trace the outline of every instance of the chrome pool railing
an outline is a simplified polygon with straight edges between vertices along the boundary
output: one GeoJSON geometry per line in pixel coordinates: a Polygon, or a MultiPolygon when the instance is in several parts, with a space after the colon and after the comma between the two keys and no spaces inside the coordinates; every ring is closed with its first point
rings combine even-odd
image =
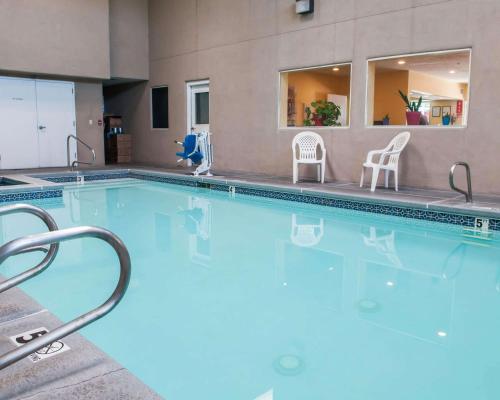
{"type": "MultiPolygon", "coordinates": [[[[120,276],[116,287],[112,294],[103,304],[92,310],[23,345],[0,356],[0,370],[47,346],[56,341],[61,339],[103,317],[116,307],[123,297],[128,287],[131,271],[131,263],[128,251],[123,242],[113,233],[103,228],[87,226],[82,226],[32,235],[13,240],[0,247],[0,265],[11,256],[44,248],[43,246],[50,245],[49,249],[45,258],[38,266],[3,283],[2,292],[38,274],[48,267],[55,257],[60,242],[86,237],[101,239],[111,245],[117,254],[120,266],[120,276]],[[46,259],[50,260],[41,270],[32,271],[43,263],[46,259]]],[[[7,214],[6,210],[0,209],[0,213],[7,214]]],[[[29,213],[28,208],[22,208],[29,213]]]]}
{"type": "Polygon", "coordinates": [[[67,165],[72,171],[76,165],[81,164],[92,165],[96,162],[96,157],[95,150],[89,145],[75,135],[72,134],[67,136],[67,165]],[[70,158],[70,140],[73,139],[78,143],[76,144],[80,143],[92,153],[92,162],[86,162],[75,160],[71,163],[70,158]]]}
{"type": "MultiPolygon", "coordinates": [[[[25,249],[24,252],[41,251],[46,253],[46,255],[41,262],[34,267],[7,280],[0,283],[0,293],[5,291],[44,271],[53,261],[57,255],[59,247],[59,243],[52,243],[48,250],[44,247],[33,247],[25,249]]],[[[56,223],[49,213],[43,209],[29,204],[14,204],[0,207],[0,216],[17,213],[28,213],[39,217],[46,225],[49,231],[57,231],[58,227],[56,223]]]]}
{"type": "Polygon", "coordinates": [[[449,177],[449,184],[452,190],[456,191],[464,195],[467,203],[471,203],[473,200],[472,194],[471,179],[470,169],[469,165],[465,162],[457,162],[452,165],[450,170],[449,177]],[[456,166],[462,166],[466,169],[467,187],[467,192],[463,190],[456,187],[454,183],[454,174],[456,166]]]}

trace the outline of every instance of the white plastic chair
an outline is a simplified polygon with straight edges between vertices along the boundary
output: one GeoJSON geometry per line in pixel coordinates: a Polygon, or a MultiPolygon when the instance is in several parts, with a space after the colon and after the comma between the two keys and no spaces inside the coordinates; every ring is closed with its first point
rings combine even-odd
{"type": "Polygon", "coordinates": [[[385,188],[388,188],[389,176],[391,170],[394,174],[395,190],[398,191],[398,163],[400,155],[410,139],[410,132],[406,131],[400,133],[394,137],[386,148],[379,150],[375,150],[368,152],[366,160],[363,165],[360,183],[360,187],[362,187],[364,182],[365,168],[372,168],[372,172],[371,191],[374,192],[375,190],[380,170],[385,170],[385,188]],[[379,155],[379,159],[377,163],[372,158],[377,155],[379,155]]]}
{"type": "Polygon", "coordinates": [[[317,180],[324,184],[326,155],[326,149],[323,140],[319,134],[309,131],[304,131],[297,134],[292,141],[293,161],[293,183],[295,184],[298,180],[298,168],[299,164],[317,164],[317,180]],[[317,150],[318,145],[321,150],[321,157],[318,159],[317,150]],[[297,146],[298,148],[298,155],[297,152],[297,146]]]}

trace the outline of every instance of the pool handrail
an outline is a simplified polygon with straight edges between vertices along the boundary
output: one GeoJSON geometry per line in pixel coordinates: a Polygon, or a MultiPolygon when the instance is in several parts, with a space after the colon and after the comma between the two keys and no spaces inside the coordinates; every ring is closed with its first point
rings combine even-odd
{"type": "Polygon", "coordinates": [[[449,184],[452,190],[453,190],[464,195],[466,199],[466,203],[469,203],[473,202],[472,190],[471,183],[471,176],[469,164],[465,162],[460,161],[453,164],[450,170],[449,175],[449,184]],[[454,183],[454,174],[456,166],[462,166],[466,169],[467,188],[467,192],[461,189],[456,187],[454,183]]]}
{"type": "Polygon", "coordinates": [[[88,144],[73,134],[71,134],[67,136],[67,141],[66,145],[67,149],[67,166],[73,171],[74,167],[79,164],[93,165],[95,163],[96,159],[96,154],[94,148],[93,148],[88,144]],[[79,142],[80,143],[90,151],[92,155],[92,162],[88,162],[78,161],[78,159],[74,160],[71,164],[70,159],[70,139],[74,139],[77,143],[77,146],[79,142]]]}
{"type": "Polygon", "coordinates": [[[120,238],[110,231],[104,228],[89,226],[76,227],[27,236],[13,240],[0,247],[0,264],[12,256],[40,246],[56,244],[61,242],[84,237],[91,237],[100,239],[108,243],[117,253],[120,265],[120,275],[116,288],[108,299],[99,306],[86,313],[27,343],[0,356],[0,370],[49,345],[54,342],[59,340],[103,317],[116,307],[123,297],[128,287],[131,271],[131,262],[127,248],[120,238]]]}
{"type": "MultiPolygon", "coordinates": [[[[34,267],[0,283],[0,294],[10,288],[18,285],[28,279],[39,274],[49,267],[57,255],[59,248],[59,243],[52,243],[47,251],[46,248],[39,246],[28,248],[23,251],[24,253],[28,252],[39,251],[45,252],[46,254],[42,261],[34,267]]],[[[23,212],[38,216],[45,224],[49,231],[56,231],[59,229],[56,223],[50,214],[43,209],[29,204],[23,204],[21,203],[0,207],[0,216],[23,212]]]]}

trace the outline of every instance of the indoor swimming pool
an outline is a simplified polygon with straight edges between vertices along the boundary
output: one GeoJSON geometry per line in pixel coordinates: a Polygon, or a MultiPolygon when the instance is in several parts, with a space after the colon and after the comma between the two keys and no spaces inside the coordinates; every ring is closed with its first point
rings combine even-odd
{"type": "MultiPolygon", "coordinates": [[[[424,400],[479,400],[500,398],[500,241],[496,235],[471,239],[460,226],[394,217],[190,187],[126,178],[113,181],[65,186],[62,197],[29,201],[48,210],[61,228],[84,225],[99,225],[116,233],[127,244],[132,260],[132,279],[123,301],[106,317],[82,330],[82,334],[168,400],[219,399],[244,400],[386,400],[391,399],[424,400]]],[[[93,238],[61,243],[60,252],[51,268],[20,287],[65,322],[105,301],[118,280],[118,262],[112,248],[93,238]]],[[[0,218],[0,243],[47,229],[33,216],[16,214],[0,218]]],[[[7,260],[0,272],[7,276],[16,275],[41,257],[32,253],[7,260]]]]}

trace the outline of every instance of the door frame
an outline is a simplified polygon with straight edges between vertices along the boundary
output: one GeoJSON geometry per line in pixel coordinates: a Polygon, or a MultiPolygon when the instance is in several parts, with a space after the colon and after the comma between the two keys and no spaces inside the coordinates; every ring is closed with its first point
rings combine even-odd
{"type": "MultiPolygon", "coordinates": [[[[196,87],[206,87],[206,90],[202,91],[210,93],[210,79],[204,79],[200,80],[190,81],[186,82],[186,121],[187,133],[191,132],[193,116],[194,106],[192,99],[192,94],[195,93],[196,87]]],[[[210,103],[210,97],[209,99],[209,105],[210,103]]],[[[208,124],[210,126],[210,120],[208,124]]]]}

